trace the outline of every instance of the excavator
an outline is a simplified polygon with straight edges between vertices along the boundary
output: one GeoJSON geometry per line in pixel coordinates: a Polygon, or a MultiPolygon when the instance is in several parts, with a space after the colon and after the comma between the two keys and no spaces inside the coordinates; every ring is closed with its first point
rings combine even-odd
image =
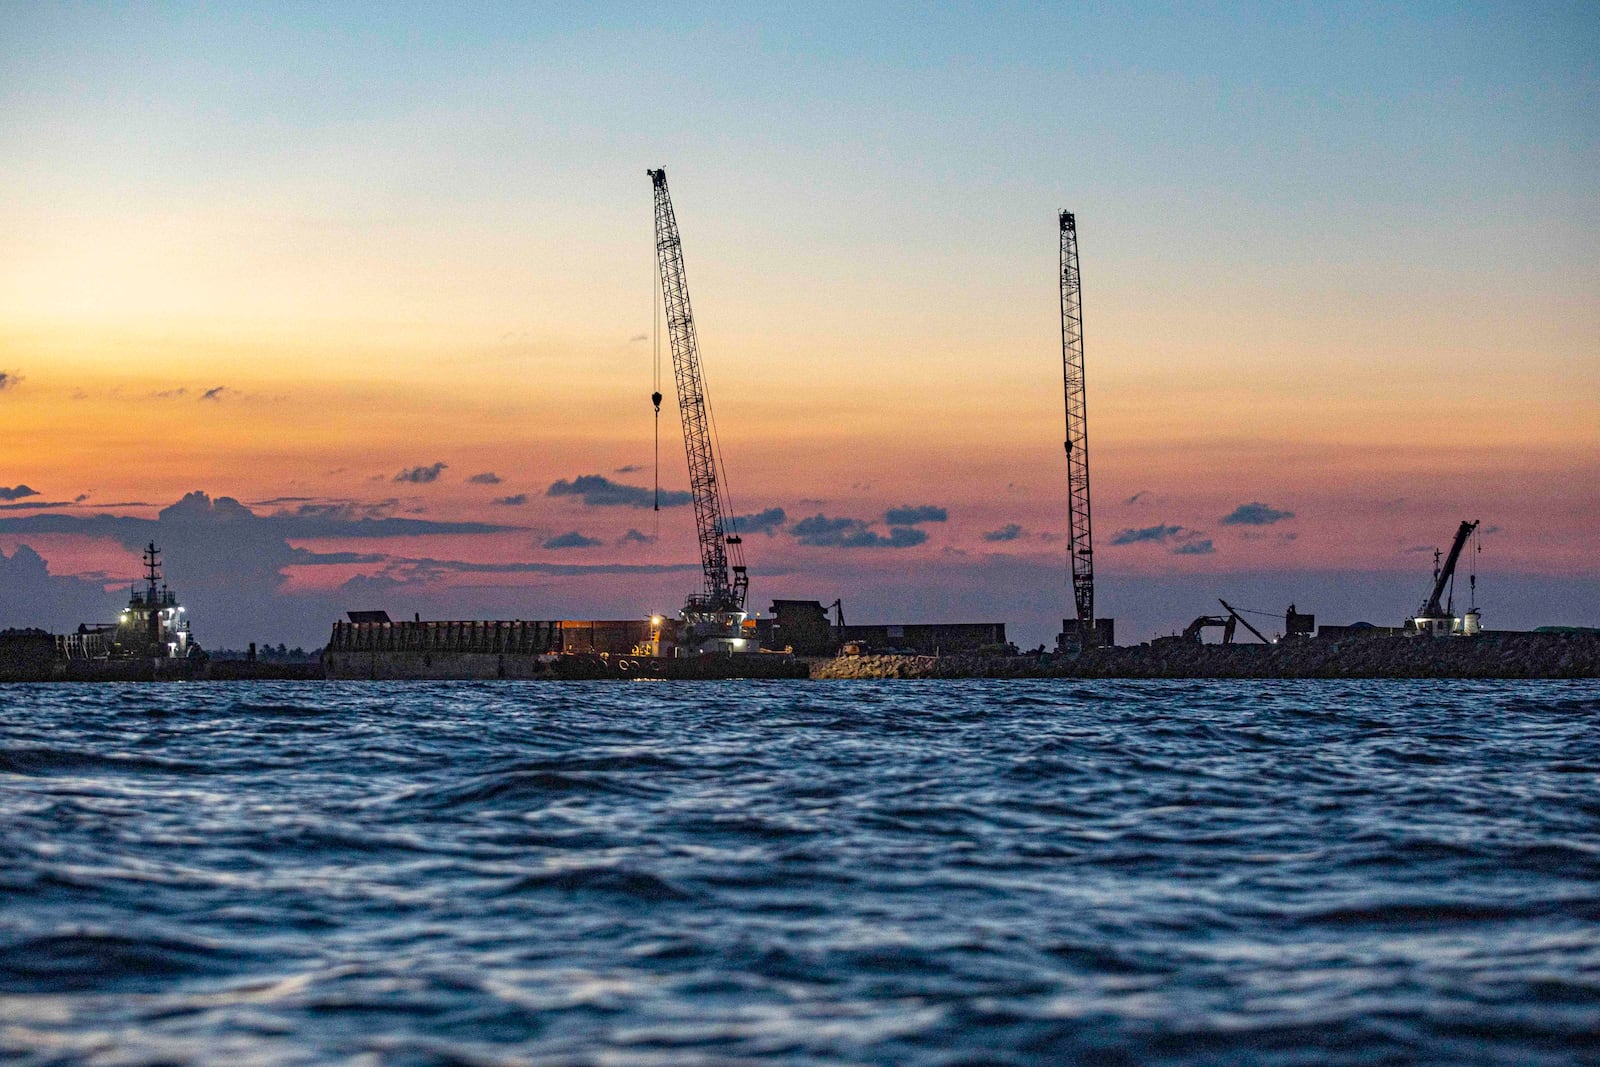
{"type": "Polygon", "coordinates": [[[1223,631],[1221,644],[1231,645],[1234,641],[1237,626],[1241,625],[1265,644],[1272,643],[1267,638],[1226,601],[1219,598],[1219,602],[1228,612],[1227,616],[1207,615],[1198,617],[1185,628],[1181,638],[1182,643],[1202,644],[1202,636],[1204,629],[1219,628],[1223,631]]]}

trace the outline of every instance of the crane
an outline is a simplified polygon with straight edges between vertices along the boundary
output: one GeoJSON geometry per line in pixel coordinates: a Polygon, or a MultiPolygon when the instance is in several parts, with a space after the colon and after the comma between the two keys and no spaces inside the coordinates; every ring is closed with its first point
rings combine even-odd
{"type": "MultiPolygon", "coordinates": [[[[748,589],[748,572],[742,557],[742,540],[724,510],[718,472],[722,467],[703,379],[696,330],[688,292],[681,240],[663,168],[646,170],[653,184],[656,257],[669,334],[671,355],[688,464],[703,576],[702,590],[688,596],[682,614],[693,629],[739,633],[748,589]]],[[[656,391],[651,398],[659,414],[661,394],[656,391]]]]}
{"type": "Polygon", "coordinates": [[[1409,620],[1405,628],[1418,634],[1449,635],[1456,627],[1453,613],[1453,578],[1462,551],[1468,540],[1479,525],[1479,520],[1463,520],[1459,526],[1447,557],[1441,568],[1439,551],[1435,551],[1434,582],[1428,597],[1422,604],[1416,616],[1409,620]],[[1442,605],[1441,598],[1445,597],[1447,588],[1452,590],[1450,597],[1442,605]]]}
{"type": "MultiPolygon", "coordinates": [[[[1075,215],[1063,209],[1060,213],[1060,287],[1063,361],[1070,530],[1069,549],[1079,648],[1087,650],[1098,643],[1096,630],[1086,415],[1086,399],[1080,277],[1075,215]]],[[[1070,628],[1064,625],[1061,644],[1065,646],[1070,628]]]]}

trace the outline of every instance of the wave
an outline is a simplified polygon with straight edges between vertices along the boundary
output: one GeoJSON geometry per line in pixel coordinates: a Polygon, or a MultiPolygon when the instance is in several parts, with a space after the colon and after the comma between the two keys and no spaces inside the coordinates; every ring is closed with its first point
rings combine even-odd
{"type": "Polygon", "coordinates": [[[15,993],[107,991],[145,986],[164,986],[176,977],[213,976],[230,972],[241,954],[198,939],[168,935],[139,937],[101,932],[83,932],[30,936],[0,945],[0,991],[15,993]]]}
{"type": "Polygon", "coordinates": [[[614,895],[651,903],[691,901],[695,895],[667,880],[649,872],[609,866],[585,866],[533,873],[518,876],[495,891],[497,897],[520,896],[550,892],[614,895]]]}
{"type": "Polygon", "coordinates": [[[132,755],[120,752],[100,752],[39,746],[10,746],[0,750],[0,773],[9,773],[25,776],[44,776],[54,774],[92,775],[97,772],[121,774],[134,773],[169,774],[209,774],[209,769],[200,763],[155,756],[132,755]]]}

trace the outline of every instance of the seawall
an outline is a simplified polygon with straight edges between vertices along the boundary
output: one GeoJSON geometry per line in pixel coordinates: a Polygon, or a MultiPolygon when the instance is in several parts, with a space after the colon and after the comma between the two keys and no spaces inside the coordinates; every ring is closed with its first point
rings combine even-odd
{"type": "Polygon", "coordinates": [[[1272,645],[1249,644],[1217,645],[1166,643],[1034,656],[856,656],[814,662],[811,677],[822,679],[873,678],[1030,678],[1047,677],[1100,678],[1600,678],[1600,634],[1487,634],[1469,639],[1380,638],[1287,641],[1272,645]]]}

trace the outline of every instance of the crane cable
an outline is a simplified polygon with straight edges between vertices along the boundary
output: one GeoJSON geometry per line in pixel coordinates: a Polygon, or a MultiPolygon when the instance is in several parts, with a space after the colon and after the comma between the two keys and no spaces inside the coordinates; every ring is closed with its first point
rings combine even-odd
{"type": "Polygon", "coordinates": [[[1477,556],[1482,553],[1481,527],[1474,525],[1473,534],[1473,551],[1469,559],[1469,578],[1470,594],[1469,611],[1476,611],[1476,596],[1477,556]]]}
{"type": "MultiPolygon", "coordinates": [[[[714,412],[708,394],[702,379],[702,397],[706,408],[715,447],[715,461],[721,472],[722,484],[722,497],[726,504],[727,514],[718,518],[726,518],[727,526],[724,530],[724,538],[737,534],[737,520],[734,514],[734,507],[721,444],[714,412]]],[[[738,552],[738,562],[742,565],[742,552],[738,552]]]]}
{"type": "Polygon", "coordinates": [[[1279,619],[1284,618],[1285,613],[1281,611],[1275,612],[1255,609],[1236,607],[1235,610],[1242,613],[1248,613],[1260,615],[1266,617],[1279,619]]]}

